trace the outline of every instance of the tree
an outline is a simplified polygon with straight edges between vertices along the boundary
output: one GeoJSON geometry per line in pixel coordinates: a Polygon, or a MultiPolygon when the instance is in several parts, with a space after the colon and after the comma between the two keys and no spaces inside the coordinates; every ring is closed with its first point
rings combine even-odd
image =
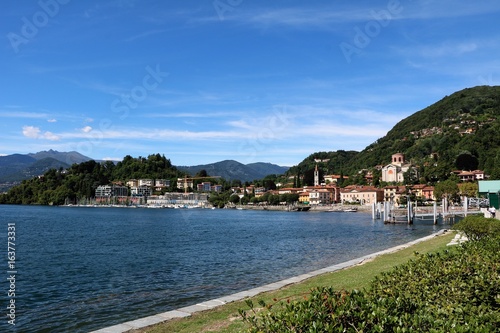
{"type": "Polygon", "coordinates": [[[240,199],[239,195],[235,194],[234,194],[230,196],[229,201],[234,204],[238,204],[240,201],[240,199]]]}
{"type": "Polygon", "coordinates": [[[476,156],[475,156],[468,152],[464,153],[463,153],[458,156],[455,162],[457,169],[462,170],[475,170],[478,168],[479,162],[476,156]]]}
{"type": "Polygon", "coordinates": [[[462,196],[473,197],[477,197],[478,193],[478,185],[479,184],[475,183],[468,182],[466,183],[461,184],[460,189],[460,193],[462,196]]]}
{"type": "Polygon", "coordinates": [[[195,176],[196,177],[207,177],[208,175],[207,171],[204,169],[200,170],[195,176]]]}
{"type": "Polygon", "coordinates": [[[459,189],[456,181],[450,180],[446,180],[441,182],[440,182],[435,186],[434,190],[434,194],[437,200],[441,200],[441,199],[445,198],[450,202],[457,198],[458,197],[459,189]]]}

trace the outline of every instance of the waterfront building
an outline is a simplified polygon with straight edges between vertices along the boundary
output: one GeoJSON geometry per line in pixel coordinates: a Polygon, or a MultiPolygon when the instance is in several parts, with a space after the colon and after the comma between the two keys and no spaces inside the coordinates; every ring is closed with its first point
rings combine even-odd
{"type": "Polygon", "coordinates": [[[197,191],[202,192],[210,192],[212,188],[211,183],[212,182],[203,182],[197,185],[197,191]]]}
{"type": "Polygon", "coordinates": [[[329,197],[328,201],[331,203],[335,203],[340,202],[340,191],[341,191],[340,187],[335,184],[329,184],[331,185],[321,186],[304,186],[303,189],[306,192],[311,192],[315,190],[325,190],[329,193],[329,197]]]}
{"type": "Polygon", "coordinates": [[[146,197],[151,196],[152,193],[151,188],[151,187],[144,185],[140,186],[136,186],[131,188],[131,192],[132,196],[139,196],[146,197]]]}
{"type": "Polygon", "coordinates": [[[95,192],[95,196],[96,198],[115,197],[127,197],[128,195],[128,188],[124,186],[116,185],[112,184],[114,185],[101,185],[96,188],[95,192]]]}
{"type": "Polygon", "coordinates": [[[384,191],[385,190],[370,186],[349,186],[343,189],[342,189],[340,194],[342,203],[358,203],[362,205],[370,205],[374,203],[381,202],[384,200],[384,191]]]}
{"type": "Polygon", "coordinates": [[[303,204],[309,204],[309,192],[303,191],[305,192],[300,192],[299,195],[299,202],[303,204]]]}
{"type": "Polygon", "coordinates": [[[208,194],[204,193],[178,193],[173,192],[169,193],[162,195],[149,196],[147,199],[147,204],[151,206],[178,207],[179,206],[205,206],[208,202],[208,194]]]}
{"type": "Polygon", "coordinates": [[[331,198],[331,193],[327,189],[323,188],[319,189],[315,189],[309,192],[309,204],[312,205],[327,205],[332,203],[331,198]]]}

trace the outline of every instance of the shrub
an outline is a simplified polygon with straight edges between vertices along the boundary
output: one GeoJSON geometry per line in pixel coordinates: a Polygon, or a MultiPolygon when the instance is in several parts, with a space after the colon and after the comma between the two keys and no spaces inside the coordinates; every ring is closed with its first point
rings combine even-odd
{"type": "Polygon", "coordinates": [[[481,239],[485,237],[500,237],[500,221],[492,218],[486,218],[482,216],[474,216],[468,216],[463,219],[452,228],[462,232],[471,240],[477,240],[481,239]]]}
{"type": "Polygon", "coordinates": [[[454,249],[434,254],[417,255],[417,258],[375,278],[367,290],[355,291],[337,291],[327,287],[313,290],[306,299],[293,301],[278,301],[270,306],[261,301],[262,311],[256,311],[252,303],[248,302],[251,312],[241,311],[243,318],[250,326],[247,332],[251,333],[272,332],[439,332],[496,332],[500,326],[500,242],[492,237],[484,237],[479,241],[472,241],[454,249]]]}

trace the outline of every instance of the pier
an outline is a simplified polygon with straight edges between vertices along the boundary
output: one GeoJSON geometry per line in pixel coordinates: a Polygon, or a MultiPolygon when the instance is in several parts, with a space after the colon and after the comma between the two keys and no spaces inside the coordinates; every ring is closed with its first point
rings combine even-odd
{"type": "Polygon", "coordinates": [[[485,214],[485,208],[481,209],[480,207],[469,207],[469,198],[464,198],[461,206],[452,206],[450,207],[446,199],[443,199],[440,207],[438,207],[437,202],[433,202],[433,206],[417,206],[415,202],[408,201],[407,207],[396,207],[390,202],[373,203],[372,208],[372,215],[373,219],[383,219],[385,224],[394,223],[405,223],[410,225],[419,220],[431,220],[435,224],[437,224],[439,219],[444,220],[454,219],[457,217],[465,217],[469,215],[485,214]]]}

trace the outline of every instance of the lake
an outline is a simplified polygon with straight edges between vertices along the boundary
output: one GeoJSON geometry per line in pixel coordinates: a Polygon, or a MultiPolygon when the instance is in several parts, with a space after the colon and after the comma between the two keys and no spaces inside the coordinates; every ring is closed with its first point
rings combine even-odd
{"type": "Polygon", "coordinates": [[[3,288],[0,292],[5,315],[1,315],[0,331],[25,332],[86,332],[231,294],[319,269],[421,238],[449,226],[418,221],[414,226],[400,225],[386,225],[380,220],[373,221],[370,214],[337,212],[281,212],[245,210],[93,208],[22,206],[0,205],[0,246],[7,255],[9,237],[16,236],[10,250],[15,254],[14,262],[3,254],[0,273],[3,288]],[[15,327],[8,323],[9,305],[13,299],[15,303],[15,327]],[[8,295],[13,285],[8,279],[14,274],[14,298],[8,295]]]}

